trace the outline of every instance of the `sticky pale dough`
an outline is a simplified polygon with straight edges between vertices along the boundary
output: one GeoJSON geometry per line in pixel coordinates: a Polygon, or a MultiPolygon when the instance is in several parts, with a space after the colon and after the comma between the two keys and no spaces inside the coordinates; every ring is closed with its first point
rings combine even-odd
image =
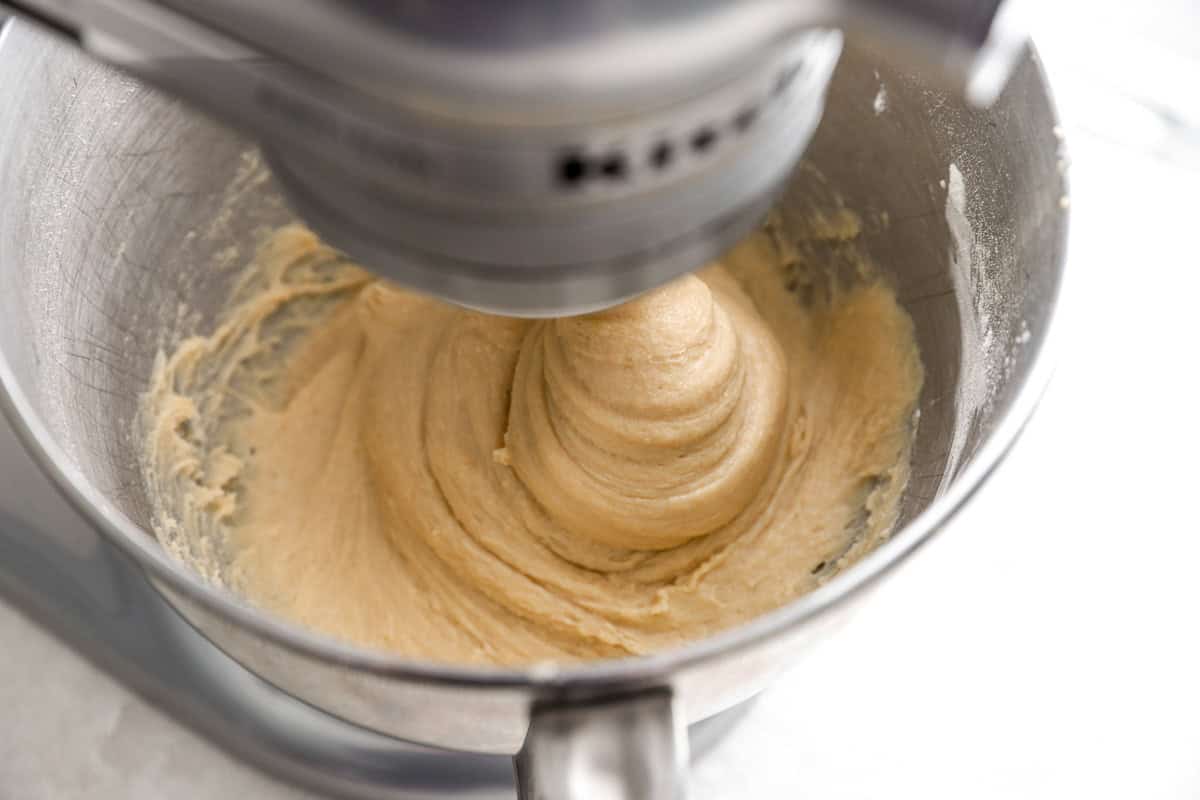
{"type": "Polygon", "coordinates": [[[787,289],[777,242],[764,230],[715,265],[607,312],[549,321],[514,320],[455,308],[377,281],[341,259],[302,227],[278,231],[258,254],[250,287],[213,336],[188,340],[160,363],[144,409],[147,471],[160,537],[182,559],[258,604],[309,627],[351,642],[437,661],[508,663],[624,656],[659,650],[733,626],[804,594],[878,543],[895,523],[922,374],[910,320],[883,282],[860,281],[804,308],[787,289]]]}

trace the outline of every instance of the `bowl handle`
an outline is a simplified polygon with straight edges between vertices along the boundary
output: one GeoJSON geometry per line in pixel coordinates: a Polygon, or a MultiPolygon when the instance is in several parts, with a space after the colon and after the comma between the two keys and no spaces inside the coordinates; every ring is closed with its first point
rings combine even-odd
{"type": "Polygon", "coordinates": [[[543,703],[534,707],[526,740],[515,761],[520,800],[683,800],[686,796],[686,766],[688,762],[688,736],[670,689],[660,688],[583,703],[543,703]]]}

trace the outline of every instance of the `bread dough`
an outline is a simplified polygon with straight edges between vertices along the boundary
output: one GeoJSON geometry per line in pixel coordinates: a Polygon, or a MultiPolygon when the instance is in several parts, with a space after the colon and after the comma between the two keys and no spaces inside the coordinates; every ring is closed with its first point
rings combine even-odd
{"type": "Polygon", "coordinates": [[[256,603],[309,627],[351,642],[438,661],[508,664],[643,654],[726,629],[798,597],[877,544],[895,523],[922,374],[911,321],[883,281],[854,281],[805,306],[786,287],[789,266],[772,231],[759,231],[717,264],[609,311],[558,320],[516,320],[460,309],[389,285],[348,264],[301,227],[280,229],[265,245],[223,326],[211,336],[187,340],[159,364],[144,408],[145,464],[160,536],[178,556],[256,603]]]}

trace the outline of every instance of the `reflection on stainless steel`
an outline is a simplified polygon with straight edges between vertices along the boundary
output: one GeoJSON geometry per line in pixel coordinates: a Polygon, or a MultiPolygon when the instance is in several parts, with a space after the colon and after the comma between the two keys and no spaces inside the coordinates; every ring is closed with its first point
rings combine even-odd
{"type": "Polygon", "coordinates": [[[388,277],[462,304],[526,316],[575,312],[613,303],[703,264],[759,221],[815,130],[842,37],[825,25],[862,26],[944,72],[981,100],[997,92],[1022,44],[996,17],[999,0],[945,3],[926,0],[664,0],[510,1],[501,6],[470,0],[438,3],[200,0],[21,0],[20,7],[72,32],[88,51],[182,97],[258,139],[296,210],[327,240],[388,277]]]}
{"type": "Polygon", "coordinates": [[[688,737],[673,710],[671,693],[659,690],[590,704],[568,704],[534,708],[526,741],[515,759],[521,800],[560,800],[564,798],[651,798],[655,800],[681,800],[685,795],[688,737]]]}
{"type": "Polygon", "coordinates": [[[851,43],[834,78],[827,113],[803,164],[790,178],[779,207],[794,236],[809,240],[815,258],[837,259],[844,247],[862,248],[887,268],[915,322],[927,372],[910,489],[904,502],[902,528],[888,544],[816,592],[740,629],[655,657],[565,667],[506,670],[440,667],[346,647],[287,625],[203,584],[165,556],[146,529],[150,518],[131,433],[137,402],[159,348],[194,330],[210,328],[259,232],[292,218],[274,182],[247,165],[254,151],[249,142],[23,26],[9,26],[0,52],[0,196],[23,198],[21,209],[0,216],[0,380],[51,475],[115,546],[133,558],[167,597],[218,646],[270,682],[320,709],[379,732],[454,749],[513,755],[526,739],[532,704],[586,701],[668,687],[682,721],[702,720],[751,696],[799,650],[817,640],[865,588],[943,525],[995,465],[1032,409],[1046,372],[1042,352],[1062,269],[1065,217],[1054,115],[1041,74],[1027,55],[993,108],[975,111],[851,43]],[[863,235],[853,243],[812,243],[811,220],[844,204],[864,218],[863,235]],[[884,85],[887,109],[878,115],[871,101],[884,85]],[[947,201],[966,224],[951,232],[947,201]]]}

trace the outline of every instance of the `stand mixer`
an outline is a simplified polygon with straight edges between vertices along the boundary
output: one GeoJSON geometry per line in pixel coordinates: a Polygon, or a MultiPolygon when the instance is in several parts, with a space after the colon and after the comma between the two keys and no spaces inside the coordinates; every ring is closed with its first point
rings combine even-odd
{"type": "Polygon", "coordinates": [[[455,0],[434,3],[369,0],[89,0],[26,0],[12,4],[70,33],[91,53],[192,102],[257,138],[294,208],[323,238],[380,274],[458,304],[518,316],[565,315],[609,306],[700,266],[728,248],[760,220],[812,137],[842,38],[826,26],[870,27],[961,86],[973,102],[987,103],[997,94],[1023,43],[996,0],[590,0],[586,2],[455,0]]]}
{"type": "Polygon", "coordinates": [[[3,0],[81,43],[85,50],[189,101],[253,140],[193,114],[26,25],[10,24],[0,42],[0,137],[0,197],[19,197],[22,213],[0,213],[0,406],[35,459],[81,516],[71,528],[12,522],[0,490],[0,590],[182,719],[267,769],[330,791],[363,797],[682,797],[690,730],[748,699],[867,587],[943,527],[998,462],[1031,412],[1045,379],[1043,350],[1061,271],[1065,225],[1054,113],[1042,74],[996,2],[780,0],[535,1],[456,0],[440,2],[213,0],[3,0]],[[205,583],[161,551],[150,530],[128,431],[162,335],[177,335],[176,302],[185,297],[200,326],[213,323],[229,293],[230,275],[211,269],[214,255],[298,214],[323,237],[378,273],[459,304],[515,315],[559,315],[610,305],[706,263],[756,224],[773,204],[791,228],[833,193],[856,209],[891,221],[864,230],[862,246],[882,255],[915,325],[926,372],[910,487],[895,537],[830,583],[765,618],[675,651],[624,661],[502,670],[425,664],[355,649],[288,625],[205,583]],[[224,194],[244,152],[262,150],[273,178],[232,201],[224,194]],[[843,39],[825,26],[846,26],[849,35],[824,121],[825,97],[843,39]],[[220,235],[192,237],[219,213],[229,212],[220,235]],[[872,112],[871,96],[887,84],[889,113],[872,112]],[[795,166],[805,149],[824,177],[795,166]],[[919,73],[897,69],[896,62],[935,67],[919,73]]]}

